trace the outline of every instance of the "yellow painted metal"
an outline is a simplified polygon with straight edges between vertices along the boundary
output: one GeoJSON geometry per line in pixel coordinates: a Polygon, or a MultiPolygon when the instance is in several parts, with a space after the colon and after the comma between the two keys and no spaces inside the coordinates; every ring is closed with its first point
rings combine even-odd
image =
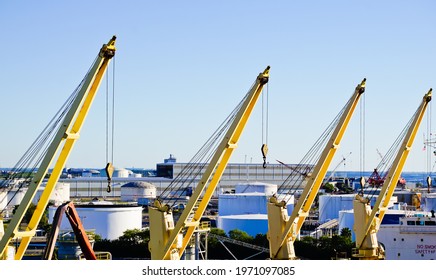
{"type": "Polygon", "coordinates": [[[247,97],[238,112],[234,120],[216,151],[175,226],[170,226],[173,221],[171,210],[157,203],[149,209],[150,233],[150,242],[149,247],[152,260],[163,260],[180,259],[194,232],[209,202],[234,150],[257,101],[261,93],[264,86],[268,81],[270,67],[268,66],[264,71],[258,75],[254,84],[248,93],[247,97]],[[202,198],[199,197],[203,194],[202,198]]]}
{"type": "Polygon", "coordinates": [[[383,248],[379,247],[376,235],[379,229],[380,225],[387,210],[389,203],[399,179],[405,163],[412,147],[413,143],[429,102],[431,101],[432,93],[431,88],[424,96],[417,110],[395,158],[391,166],[378,196],[372,210],[368,200],[357,194],[353,202],[354,214],[354,229],[356,236],[356,249],[360,252],[354,256],[360,259],[384,259],[384,253],[383,248]]]}
{"type": "Polygon", "coordinates": [[[274,196],[268,204],[268,236],[270,248],[270,257],[273,259],[295,259],[295,254],[293,244],[298,235],[303,224],[310,210],[327,172],[331,162],[349,123],[361,96],[365,92],[366,78],[356,87],[339,121],[311,174],[307,177],[304,189],[289,218],[286,211],[286,204],[278,201],[274,196]]]}
{"type": "Polygon", "coordinates": [[[14,237],[21,237],[20,245],[16,252],[15,259],[21,260],[31,240],[47,206],[51,195],[64,167],[66,162],[75,142],[80,134],[80,130],[84,122],[99,86],[110,61],[115,54],[115,42],[116,38],[114,35],[108,43],[101,48],[98,57],[92,66],[86,78],[71,107],[67,113],[62,124],[56,134],[46,153],[19,206],[6,230],[5,234],[0,241],[0,257],[5,251],[7,246],[14,237]],[[59,154],[44,190],[38,202],[35,210],[25,230],[20,232],[19,226],[37,191],[48,171],[57,154],[59,154]]]}

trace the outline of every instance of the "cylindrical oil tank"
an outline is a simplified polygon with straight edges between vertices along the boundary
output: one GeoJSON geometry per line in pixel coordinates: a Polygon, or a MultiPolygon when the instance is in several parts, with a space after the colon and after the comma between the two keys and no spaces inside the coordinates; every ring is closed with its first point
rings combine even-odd
{"type": "MultiPolygon", "coordinates": [[[[132,229],[142,229],[142,206],[119,204],[121,205],[113,204],[97,204],[75,205],[75,206],[85,230],[93,230],[96,234],[100,235],[102,239],[114,240],[123,235],[124,231],[132,229]]],[[[67,218],[63,216],[60,230],[70,230],[71,228],[67,218]]],[[[49,207],[49,222],[52,223],[57,207],[49,207]]]]}
{"type": "Polygon", "coordinates": [[[101,172],[97,170],[84,170],[82,173],[82,177],[95,177],[100,176],[101,172]]]}
{"type": "Polygon", "coordinates": [[[121,186],[121,201],[128,201],[137,202],[139,197],[140,198],[150,198],[148,199],[156,198],[156,186],[150,183],[141,181],[136,181],[138,182],[130,182],[121,186]]]}
{"type": "Polygon", "coordinates": [[[123,168],[117,168],[119,169],[115,169],[112,175],[112,177],[127,178],[128,178],[131,172],[131,171],[128,170],[123,168]]]}
{"type": "Polygon", "coordinates": [[[350,230],[352,234],[352,241],[355,241],[355,235],[353,227],[354,227],[354,211],[352,210],[340,210],[339,213],[338,224],[339,224],[338,228],[338,232],[341,233],[342,229],[346,228],[350,229],[350,230]]]}
{"type": "Polygon", "coordinates": [[[254,238],[258,234],[266,234],[268,231],[268,219],[266,214],[251,214],[249,215],[239,215],[219,216],[217,222],[217,227],[223,230],[227,233],[232,230],[237,229],[245,232],[254,238]]]}
{"type": "Polygon", "coordinates": [[[333,219],[338,219],[340,210],[348,210],[353,209],[353,201],[356,194],[346,194],[342,195],[319,195],[319,223],[323,223],[333,219]]]}
{"type": "Polygon", "coordinates": [[[19,205],[24,197],[25,193],[26,193],[28,188],[27,187],[19,188],[14,187],[8,192],[7,197],[8,205],[19,205]]]}
{"type": "MultiPolygon", "coordinates": [[[[356,195],[357,194],[351,194],[333,195],[329,194],[327,195],[323,195],[319,196],[319,218],[320,224],[330,220],[339,218],[339,211],[344,210],[348,210],[353,209],[353,201],[356,195]]],[[[388,207],[392,207],[397,201],[397,196],[392,196],[388,205],[388,207]]],[[[370,202],[373,206],[378,196],[373,196],[370,202]]]]}
{"type": "Polygon", "coordinates": [[[0,211],[4,210],[7,205],[8,202],[7,197],[7,188],[0,188],[0,211]]]}
{"type": "MultiPolygon", "coordinates": [[[[220,216],[233,215],[258,214],[267,214],[267,204],[269,200],[270,196],[260,193],[237,193],[233,194],[220,194],[218,198],[218,212],[220,216]]],[[[287,206],[288,214],[290,214],[294,207],[294,197],[290,195],[289,199],[284,199],[288,202],[287,206]]]]}
{"type": "Polygon", "coordinates": [[[235,188],[235,193],[262,193],[268,196],[270,196],[277,193],[277,186],[278,185],[259,182],[253,182],[249,183],[241,183],[236,185],[235,188]]]}
{"type": "MultiPolygon", "coordinates": [[[[49,199],[52,203],[53,201],[55,205],[58,205],[62,203],[70,200],[70,184],[68,183],[63,183],[60,182],[56,183],[55,187],[49,199]]],[[[32,203],[37,204],[42,194],[45,189],[45,185],[44,187],[39,188],[35,196],[32,201],[32,203]]]]}

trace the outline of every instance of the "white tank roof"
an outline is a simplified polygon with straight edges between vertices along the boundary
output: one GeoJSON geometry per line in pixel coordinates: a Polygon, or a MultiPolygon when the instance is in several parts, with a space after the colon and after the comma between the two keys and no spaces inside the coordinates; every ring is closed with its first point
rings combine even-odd
{"type": "Polygon", "coordinates": [[[268,195],[272,195],[276,193],[277,191],[277,185],[260,182],[251,182],[249,183],[241,183],[236,185],[235,188],[235,193],[251,193],[253,192],[258,193],[262,193],[268,195]]]}
{"type": "Polygon", "coordinates": [[[137,181],[133,182],[130,182],[125,184],[120,187],[123,188],[135,188],[152,189],[157,189],[155,188],[157,187],[150,183],[141,181],[137,181]]]}

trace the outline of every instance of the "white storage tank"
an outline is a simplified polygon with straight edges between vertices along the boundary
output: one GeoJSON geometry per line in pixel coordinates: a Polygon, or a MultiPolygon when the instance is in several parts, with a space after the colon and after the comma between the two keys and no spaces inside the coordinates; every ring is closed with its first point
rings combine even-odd
{"type": "Polygon", "coordinates": [[[4,228],[3,221],[4,220],[0,219],[0,241],[4,235],[4,228]]]}
{"type": "MultiPolygon", "coordinates": [[[[257,182],[247,183],[235,185],[235,193],[230,193],[220,194],[218,198],[218,212],[220,216],[233,215],[260,214],[267,214],[267,204],[271,196],[277,192],[277,185],[257,182]]],[[[287,207],[289,215],[292,212],[294,204],[294,196],[287,196],[282,199],[288,201],[287,207]]]]}
{"type": "Polygon", "coordinates": [[[82,173],[82,177],[88,177],[86,178],[92,177],[96,177],[100,176],[101,172],[97,170],[84,170],[82,173]]]}
{"type": "Polygon", "coordinates": [[[137,181],[139,182],[130,182],[121,186],[121,201],[130,201],[137,202],[139,197],[140,198],[156,198],[156,186],[150,183],[141,181],[137,181]]]}
{"type": "Polygon", "coordinates": [[[113,173],[112,177],[127,178],[129,177],[132,172],[129,170],[122,168],[116,168],[113,173]]]}
{"type": "MultiPolygon", "coordinates": [[[[63,183],[57,182],[59,183],[56,183],[55,187],[49,199],[49,201],[54,202],[55,205],[58,205],[67,201],[70,201],[70,184],[68,183],[63,183]]],[[[44,187],[39,188],[35,196],[32,201],[33,204],[37,204],[44,190],[45,190],[45,186],[42,186],[44,187]]]]}
{"type": "MultiPolygon", "coordinates": [[[[344,210],[349,210],[353,209],[353,201],[356,195],[357,194],[349,194],[333,195],[329,194],[327,195],[323,195],[319,196],[319,218],[320,224],[330,220],[339,218],[339,211],[344,210]]],[[[388,207],[392,207],[397,200],[397,196],[392,196],[388,207]]],[[[374,204],[378,196],[373,196],[371,200],[371,205],[375,205],[374,204]]]]}
{"type": "Polygon", "coordinates": [[[271,196],[277,193],[277,185],[273,184],[264,183],[258,182],[253,182],[251,183],[241,183],[236,185],[235,188],[235,193],[261,193],[268,196],[271,196]]]}
{"type": "MultiPolygon", "coordinates": [[[[269,200],[270,196],[260,193],[240,193],[236,194],[220,194],[218,201],[218,212],[220,216],[233,215],[258,214],[267,214],[267,204],[269,200]]],[[[287,205],[288,213],[289,215],[292,211],[294,206],[294,198],[295,197],[291,196],[287,205]]]]}
{"type": "Polygon", "coordinates": [[[258,234],[266,234],[268,231],[268,219],[266,214],[250,214],[248,215],[237,215],[219,216],[217,220],[217,227],[223,230],[228,234],[229,231],[236,229],[238,229],[245,232],[254,238],[258,234]]]}
{"type": "Polygon", "coordinates": [[[333,219],[339,219],[339,211],[344,210],[348,210],[353,209],[353,201],[356,195],[354,194],[350,194],[334,195],[329,194],[325,195],[319,195],[319,221],[321,224],[333,219]]]}
{"type": "MultiPolygon", "coordinates": [[[[219,216],[217,220],[217,226],[227,232],[234,229],[239,229],[246,232],[253,237],[259,233],[266,234],[268,230],[267,208],[267,204],[271,196],[277,193],[277,185],[255,182],[253,183],[249,183],[239,184],[235,186],[235,193],[230,193],[220,194],[218,198],[218,210],[219,216]]],[[[287,210],[289,216],[294,208],[294,196],[287,196],[283,198],[287,203],[287,210]]]]}
{"type": "Polygon", "coordinates": [[[7,188],[0,188],[0,211],[4,210],[7,205],[8,202],[7,197],[7,188]]]}
{"type": "MultiPolygon", "coordinates": [[[[75,205],[75,206],[85,230],[93,230],[96,234],[100,235],[102,239],[114,240],[123,235],[124,231],[134,229],[142,229],[142,206],[120,204],[120,205],[104,202],[93,202],[95,203],[83,205],[75,205]]],[[[70,230],[71,228],[67,218],[63,216],[60,230],[70,230]]],[[[49,222],[52,223],[57,207],[50,206],[49,209],[49,222]]]]}
{"type": "Polygon", "coordinates": [[[339,210],[338,226],[338,230],[339,234],[340,234],[343,228],[349,228],[352,234],[352,241],[355,241],[355,235],[353,227],[354,227],[354,211],[352,210],[341,210],[340,212],[339,210]]]}
{"type": "Polygon", "coordinates": [[[7,202],[9,203],[8,205],[12,206],[19,205],[24,197],[24,196],[27,191],[27,187],[20,188],[14,187],[8,192],[7,197],[7,202]]]}

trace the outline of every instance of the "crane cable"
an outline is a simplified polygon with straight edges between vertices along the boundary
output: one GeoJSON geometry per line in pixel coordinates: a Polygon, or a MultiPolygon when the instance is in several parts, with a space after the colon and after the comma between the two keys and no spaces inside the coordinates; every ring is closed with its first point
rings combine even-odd
{"type": "MultiPolygon", "coordinates": [[[[428,173],[426,181],[427,181],[427,192],[430,193],[430,189],[432,185],[432,173],[436,164],[436,160],[432,166],[431,160],[432,156],[432,154],[431,149],[427,149],[427,173],[428,173]]],[[[433,104],[429,103],[429,109],[427,115],[427,134],[430,138],[426,141],[424,143],[424,150],[425,148],[426,142],[430,141],[430,145],[432,140],[432,138],[431,140],[432,134],[431,132],[432,128],[432,122],[431,124],[432,116],[432,105],[433,104]]],[[[429,148],[434,148],[431,144],[429,148]]],[[[436,156],[436,150],[434,153],[435,153],[436,156]]]]}
{"type": "Polygon", "coordinates": [[[365,164],[365,141],[366,137],[365,132],[365,120],[366,113],[365,108],[365,102],[366,98],[364,94],[362,97],[362,101],[360,104],[360,170],[361,176],[360,180],[361,184],[361,190],[363,193],[363,190],[365,182],[364,178],[365,164]]]}
{"type": "Polygon", "coordinates": [[[112,177],[114,170],[113,164],[114,160],[114,140],[115,118],[115,61],[116,61],[114,56],[112,66],[112,89],[111,98],[112,96],[111,104],[112,106],[110,111],[109,81],[109,75],[106,71],[106,160],[107,164],[105,169],[107,177],[108,184],[106,192],[110,193],[112,189],[112,177]],[[109,122],[112,125],[109,128],[109,122]],[[109,119],[111,114],[111,120],[109,119]]]}
{"type": "Polygon", "coordinates": [[[181,171],[161,193],[157,199],[162,202],[167,202],[171,199],[172,203],[171,208],[175,206],[182,196],[187,194],[189,189],[201,175],[204,169],[208,166],[206,163],[210,162],[218,147],[232,123],[245,100],[248,98],[248,93],[233,110],[221,124],[218,128],[188,163],[181,171]]]}
{"type": "Polygon", "coordinates": [[[280,186],[277,191],[277,197],[278,201],[283,201],[287,204],[291,198],[296,192],[304,181],[310,176],[314,169],[316,164],[319,160],[321,156],[323,150],[327,144],[328,140],[332,135],[335,129],[338,124],[341,117],[344,113],[349,104],[352,100],[350,99],[340,111],[322,134],[296,167],[280,186]],[[306,170],[304,173],[300,172],[302,170],[306,170]]]}
{"type": "Polygon", "coordinates": [[[303,158],[292,171],[291,173],[285,180],[278,188],[277,193],[277,197],[279,201],[285,201],[287,204],[291,198],[296,192],[307,177],[309,177],[313,170],[316,162],[320,159],[322,152],[333,132],[346,108],[348,104],[352,100],[349,100],[337,115],[327,128],[321,135],[303,158]],[[306,171],[304,173],[300,172],[302,170],[306,171]]]}
{"type": "MultiPolygon", "coordinates": [[[[403,142],[407,134],[408,130],[412,124],[415,117],[419,112],[419,107],[414,115],[409,120],[394,142],[378,165],[376,169],[383,181],[383,183],[388,173],[390,168],[392,168],[393,163],[398,152],[401,148],[403,142]]],[[[378,185],[374,185],[368,184],[367,188],[369,191],[367,197],[369,201],[374,198],[376,194],[378,185]]]]}
{"type": "Polygon", "coordinates": [[[269,95],[269,82],[267,85],[267,91],[266,96],[262,94],[262,143],[261,150],[263,158],[263,168],[267,168],[266,156],[268,152],[268,123],[269,95]],[[266,103],[266,105],[264,100],[266,98],[266,103]]]}
{"type": "MultiPolygon", "coordinates": [[[[6,187],[7,192],[11,191],[14,187],[18,187],[12,197],[5,196],[0,200],[0,204],[8,197],[10,198],[5,206],[10,206],[11,203],[22,188],[27,187],[41,163],[47,152],[56,134],[55,132],[59,130],[61,124],[72,105],[79,92],[83,86],[84,82],[89,74],[92,67],[90,67],[87,73],[79,84],[56,113],[43,130],[34,141],[24,154],[10,171],[8,177],[4,180],[0,182],[0,188],[6,187]],[[24,179],[20,183],[16,184],[16,179],[24,179]]],[[[0,215],[8,208],[4,207],[0,212],[0,215]]],[[[95,63],[96,57],[93,63],[95,63]]]]}

